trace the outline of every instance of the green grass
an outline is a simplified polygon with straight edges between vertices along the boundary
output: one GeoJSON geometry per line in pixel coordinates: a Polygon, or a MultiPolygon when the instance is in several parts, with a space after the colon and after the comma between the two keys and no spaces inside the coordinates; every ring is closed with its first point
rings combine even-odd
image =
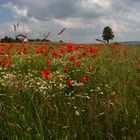
{"type": "MultiPolygon", "coordinates": [[[[57,44],[53,45],[38,45],[41,50],[43,46],[47,46],[44,48],[49,55],[45,57],[44,53],[38,54],[34,53],[34,45],[30,45],[26,44],[24,47],[23,45],[16,47],[22,49],[27,47],[27,54],[17,55],[17,50],[12,45],[12,50],[10,52],[13,58],[9,60],[12,65],[12,68],[8,68],[0,69],[1,73],[0,74],[0,140],[136,140],[140,139],[140,70],[140,47],[123,47],[117,49],[118,53],[111,53],[117,50],[112,47],[108,46],[101,46],[95,47],[96,58],[91,58],[92,54],[87,46],[81,49],[68,53],[61,54],[62,58],[56,58],[51,55],[55,51],[60,52],[61,43],[59,46],[57,44]],[[43,79],[41,72],[44,69],[48,69],[51,71],[51,75],[50,79],[43,79]],[[71,56],[75,56],[77,61],[81,63],[80,67],[75,67],[74,63],[69,60],[71,56]],[[67,81],[70,78],[73,82],[73,86],[68,86],[67,81]],[[52,59],[52,65],[45,64],[47,59],[52,59]],[[81,57],[77,56],[85,51],[87,56],[81,57]],[[85,75],[89,77],[87,82],[83,82],[83,78],[85,75]],[[69,73],[64,72],[65,67],[69,67],[69,73]],[[92,71],[88,73],[88,67],[92,65],[92,71]],[[128,54],[124,55],[124,50],[128,50],[128,54]],[[54,47],[55,49],[50,49],[47,51],[49,47],[54,47]],[[27,59],[33,59],[33,62],[26,60],[27,59]],[[32,50],[32,54],[28,52],[32,50]]],[[[6,54],[4,54],[5,57],[3,61],[7,60],[6,54]]],[[[68,48],[64,45],[65,50],[68,48]]],[[[8,52],[6,48],[4,52],[8,52]]]]}

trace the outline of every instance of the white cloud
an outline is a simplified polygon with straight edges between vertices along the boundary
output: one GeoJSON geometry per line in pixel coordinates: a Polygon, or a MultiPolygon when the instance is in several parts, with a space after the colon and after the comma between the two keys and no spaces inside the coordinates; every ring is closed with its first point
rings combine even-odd
{"type": "Polygon", "coordinates": [[[54,23],[66,28],[75,28],[79,27],[84,28],[86,26],[88,26],[83,24],[81,19],[79,18],[69,18],[67,19],[53,19],[53,21],[54,23]]]}
{"type": "Polygon", "coordinates": [[[95,5],[101,7],[99,8],[108,9],[111,5],[111,0],[82,0],[81,4],[82,6],[83,7],[89,9],[93,9],[93,8],[95,5]]]}
{"type": "Polygon", "coordinates": [[[117,21],[112,19],[101,19],[100,22],[104,27],[106,25],[112,27],[112,30],[116,32],[117,33],[127,31],[127,29],[125,25],[126,23],[121,21],[117,21]]]}
{"type": "Polygon", "coordinates": [[[3,7],[10,9],[13,13],[15,17],[19,16],[22,17],[26,17],[28,12],[26,8],[17,8],[19,7],[15,5],[10,2],[8,3],[3,5],[3,7]]]}

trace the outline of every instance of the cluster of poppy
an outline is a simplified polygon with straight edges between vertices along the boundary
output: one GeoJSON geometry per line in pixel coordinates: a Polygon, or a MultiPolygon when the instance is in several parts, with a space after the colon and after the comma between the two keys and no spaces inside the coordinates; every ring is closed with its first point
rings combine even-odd
{"type": "MultiPolygon", "coordinates": [[[[79,68],[81,65],[81,64],[80,60],[77,60],[77,58],[83,57],[87,55],[88,52],[92,53],[91,57],[96,58],[96,53],[95,55],[96,50],[94,47],[90,47],[78,45],[75,46],[71,43],[67,43],[69,44],[60,45],[62,46],[51,47],[51,51],[49,53],[49,48],[47,44],[40,44],[36,45],[30,44],[0,44],[0,53],[1,59],[0,64],[2,68],[5,68],[6,66],[9,68],[13,67],[12,66],[12,61],[13,55],[19,55],[34,54],[39,55],[37,54],[43,55],[46,57],[51,54],[51,56],[55,58],[55,59],[59,59],[63,57],[63,54],[65,54],[66,56],[67,52],[70,57],[69,56],[69,61],[72,62],[75,67],[79,68]],[[84,51],[79,51],[81,53],[76,55],[78,56],[76,56],[73,54],[77,51],[78,52],[79,48],[80,49],[84,51]],[[7,60],[5,57],[7,54],[7,60]],[[16,53],[13,53],[14,52],[16,53]]],[[[42,75],[43,78],[48,79],[51,77],[51,71],[47,69],[45,69],[41,71],[42,75]]],[[[52,65],[53,63],[54,62],[50,59],[47,59],[46,62],[48,65],[52,65]]],[[[34,60],[25,56],[24,58],[25,60],[29,60],[32,62],[34,62],[34,60]]],[[[69,72],[69,68],[68,66],[64,68],[64,70],[67,74],[69,72]]],[[[68,80],[68,85],[71,86],[72,86],[72,80],[68,80]]],[[[84,81],[88,81],[88,77],[86,76],[82,79],[84,79],[84,81]]],[[[89,69],[90,73],[92,70],[91,66],[89,69]]]]}
{"type": "MultiPolygon", "coordinates": [[[[32,54],[36,54],[36,55],[40,54],[46,57],[50,55],[56,59],[60,59],[64,57],[62,56],[68,56],[68,61],[71,62],[72,62],[73,66],[77,67],[77,68],[81,67],[82,63],[82,61],[80,61],[80,58],[84,58],[85,56],[96,59],[95,58],[97,57],[97,54],[99,47],[88,46],[84,46],[78,45],[74,46],[74,45],[70,43],[68,44],[62,44],[58,46],[54,47],[50,47],[51,52],[50,50],[49,52],[49,48],[47,44],[39,44],[34,46],[34,48],[32,44],[10,44],[0,44],[0,64],[2,68],[5,68],[6,66],[9,68],[13,67],[10,59],[12,59],[14,54],[12,55],[13,52],[16,52],[16,54],[21,55],[32,54]],[[4,57],[7,56],[7,58],[4,57]]],[[[47,69],[42,70],[42,77],[48,79],[51,77],[51,71],[47,69]]],[[[120,45],[115,45],[113,51],[118,52],[121,47],[120,45]]],[[[53,65],[53,61],[51,59],[47,59],[46,62],[47,64],[52,66],[53,65]]],[[[68,66],[67,65],[64,69],[64,72],[68,73],[70,71],[68,66]]],[[[68,85],[71,86],[73,85],[71,78],[68,81],[68,85]]],[[[123,54],[126,56],[128,55],[128,50],[124,50],[123,54]]],[[[88,72],[92,72],[92,66],[89,66],[88,68],[88,72]]],[[[86,81],[88,81],[88,76],[84,76],[83,80],[86,81]]],[[[34,60],[33,61],[30,57],[29,59],[33,62],[34,60]]],[[[27,61],[28,59],[28,58],[26,59],[27,61]]]]}
{"type": "MultiPolygon", "coordinates": [[[[70,53],[72,53],[72,55],[70,55],[69,60],[69,61],[73,63],[76,68],[77,66],[77,68],[81,66],[81,62],[76,60],[78,58],[81,58],[79,56],[87,56],[85,55],[89,52],[91,53],[91,57],[94,58],[96,58],[96,53],[95,55],[96,49],[93,47],[87,48],[89,47],[87,47],[84,51],[83,46],[76,46],[74,47],[70,42],[68,45],[67,43],[67,48],[65,48],[61,46],[60,48],[60,53],[59,52],[59,51],[54,51],[52,52],[52,56],[57,59],[58,58],[62,58],[62,56],[65,52],[70,53]],[[74,55],[73,56],[73,52],[78,50],[80,49],[82,48],[84,52],[80,53],[82,54],[77,56],[79,57],[75,58],[77,57],[74,55]],[[87,50],[88,49],[88,52],[87,50]],[[61,53],[61,56],[60,54],[61,53]]],[[[43,69],[45,70],[42,70],[42,77],[48,79],[51,77],[51,71],[47,69],[43,69]]],[[[70,77],[67,82],[68,86],[73,86],[73,79],[72,81],[70,77]]],[[[86,74],[83,78],[82,82],[83,80],[83,82],[87,82],[89,78],[88,77],[86,74]]],[[[52,64],[52,60],[48,59],[47,58],[46,62],[49,66],[50,65],[52,64]]],[[[65,74],[66,73],[69,73],[69,68],[67,65],[64,69],[65,74]]],[[[88,68],[88,72],[92,72],[92,66],[89,66],[88,68]]],[[[46,53],[42,51],[41,51],[37,49],[37,53],[46,53]]]]}
{"type": "MultiPolygon", "coordinates": [[[[51,76],[51,71],[49,70],[42,70],[42,77],[46,79],[49,79],[51,76]]],[[[73,86],[73,81],[70,79],[69,78],[67,82],[69,86],[73,86]]],[[[87,77],[89,76],[84,76],[83,78],[83,82],[87,82],[89,78],[87,77]]],[[[68,70],[67,68],[66,70],[68,70]]]]}

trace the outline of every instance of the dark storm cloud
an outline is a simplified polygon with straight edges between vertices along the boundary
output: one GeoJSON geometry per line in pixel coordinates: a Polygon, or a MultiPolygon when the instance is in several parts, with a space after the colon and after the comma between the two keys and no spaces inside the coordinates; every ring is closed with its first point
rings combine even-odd
{"type": "Polygon", "coordinates": [[[66,0],[53,0],[51,1],[45,2],[44,5],[39,5],[37,4],[33,6],[35,7],[30,8],[29,12],[29,16],[33,16],[32,15],[36,18],[43,20],[50,18],[65,18],[71,16],[69,17],[74,16],[75,16],[75,13],[77,13],[78,5],[78,1],[66,0]]]}
{"type": "MultiPolygon", "coordinates": [[[[86,19],[96,19],[105,16],[107,17],[117,13],[122,13],[127,11],[127,12],[137,8],[138,10],[138,5],[140,5],[140,0],[123,0],[125,1],[119,0],[23,0],[25,1],[19,0],[15,0],[9,1],[11,0],[5,0],[6,2],[5,4],[9,2],[16,6],[20,9],[25,8],[27,9],[28,13],[27,12],[28,17],[34,17],[40,20],[48,20],[54,18],[62,19],[71,18],[82,18],[83,20],[86,19]],[[111,5],[106,8],[104,8],[105,6],[105,2],[111,3],[109,4],[111,5]]],[[[116,18],[118,17],[113,17],[116,18]]]]}
{"type": "MultiPolygon", "coordinates": [[[[12,0],[14,1],[9,1],[11,3],[15,5],[19,8],[23,8],[24,7],[28,9],[28,16],[31,17],[33,16],[34,17],[40,20],[44,20],[54,18],[69,18],[74,17],[93,18],[97,18],[102,15],[104,14],[104,13],[99,5],[95,4],[92,5],[92,9],[87,7],[84,7],[83,9],[82,3],[85,0],[29,0],[31,1],[27,0],[22,1],[16,0],[12,0]]],[[[8,0],[6,1],[8,2],[8,0]]],[[[86,5],[86,2],[85,3],[86,5]]]]}

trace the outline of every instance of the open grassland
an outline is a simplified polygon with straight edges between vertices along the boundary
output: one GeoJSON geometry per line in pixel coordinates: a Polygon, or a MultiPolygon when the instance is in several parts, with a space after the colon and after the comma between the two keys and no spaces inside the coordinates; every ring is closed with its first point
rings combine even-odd
{"type": "Polygon", "coordinates": [[[140,46],[130,47],[115,45],[83,45],[61,44],[50,44],[46,43],[30,44],[0,44],[0,139],[3,140],[139,140],[140,138],[140,46]]]}

